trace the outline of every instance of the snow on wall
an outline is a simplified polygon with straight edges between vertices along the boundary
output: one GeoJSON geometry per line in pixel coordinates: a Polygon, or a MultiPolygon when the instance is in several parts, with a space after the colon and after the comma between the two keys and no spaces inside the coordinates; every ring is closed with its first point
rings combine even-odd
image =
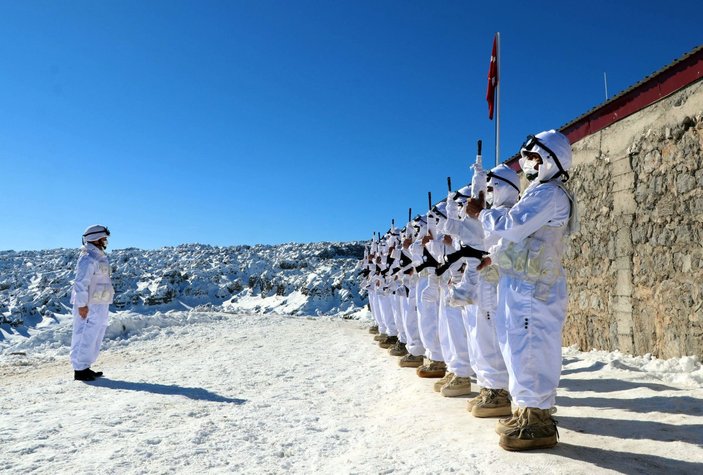
{"type": "MultiPolygon", "coordinates": [[[[189,244],[155,250],[124,249],[108,251],[116,295],[112,310],[125,310],[144,313],[201,306],[232,312],[238,311],[280,313],[295,315],[346,315],[356,312],[367,303],[360,293],[359,284],[354,267],[363,254],[363,242],[337,243],[319,243],[220,247],[196,244],[189,244]]],[[[56,314],[66,314],[70,308],[70,293],[79,249],[55,249],[39,251],[0,251],[0,324],[31,327],[56,314]]]]}

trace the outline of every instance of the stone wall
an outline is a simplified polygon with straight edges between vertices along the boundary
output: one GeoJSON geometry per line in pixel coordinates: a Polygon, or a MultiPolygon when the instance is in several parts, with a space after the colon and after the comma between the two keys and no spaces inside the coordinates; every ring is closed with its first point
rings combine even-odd
{"type": "Polygon", "coordinates": [[[616,350],[636,354],[650,353],[662,358],[690,355],[703,355],[703,188],[703,82],[699,81],[669,97],[574,144],[574,162],[568,187],[576,193],[582,229],[569,238],[565,260],[569,280],[570,302],[564,333],[564,345],[576,344],[583,350],[595,349],[616,350]]]}

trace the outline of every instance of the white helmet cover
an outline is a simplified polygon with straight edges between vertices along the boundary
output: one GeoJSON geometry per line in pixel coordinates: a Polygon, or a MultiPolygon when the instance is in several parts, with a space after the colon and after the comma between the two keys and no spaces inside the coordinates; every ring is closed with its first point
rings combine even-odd
{"type": "Polygon", "coordinates": [[[96,224],[88,227],[83,233],[82,238],[83,243],[97,241],[103,238],[110,236],[110,230],[105,226],[96,224]]]}
{"type": "Polygon", "coordinates": [[[459,202],[457,203],[463,204],[467,202],[471,195],[471,187],[467,185],[461,188],[455,193],[453,197],[454,201],[459,202]]]}
{"type": "Polygon", "coordinates": [[[488,174],[488,185],[493,188],[493,206],[496,207],[506,205],[511,206],[517,202],[520,192],[520,184],[518,174],[505,164],[500,164],[492,169],[488,174]]]}
{"type": "MultiPolygon", "coordinates": [[[[542,182],[546,182],[558,176],[562,176],[563,181],[568,180],[568,174],[572,161],[572,150],[568,138],[561,133],[553,129],[547,131],[541,132],[535,136],[529,136],[521,148],[520,152],[531,152],[538,153],[542,159],[537,178],[542,182]]],[[[524,160],[524,154],[520,161],[521,167],[524,160]]]]}

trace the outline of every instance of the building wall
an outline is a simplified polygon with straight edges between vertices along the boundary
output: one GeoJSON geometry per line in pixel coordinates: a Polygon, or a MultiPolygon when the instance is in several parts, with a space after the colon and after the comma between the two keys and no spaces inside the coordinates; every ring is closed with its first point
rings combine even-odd
{"type": "Polygon", "coordinates": [[[637,354],[649,353],[662,358],[690,355],[703,355],[703,171],[703,80],[698,82],[647,108],[573,144],[574,160],[568,187],[576,194],[581,224],[581,230],[569,238],[565,259],[569,283],[570,299],[568,315],[564,330],[564,345],[577,345],[583,350],[595,349],[614,350],[637,354]]]}

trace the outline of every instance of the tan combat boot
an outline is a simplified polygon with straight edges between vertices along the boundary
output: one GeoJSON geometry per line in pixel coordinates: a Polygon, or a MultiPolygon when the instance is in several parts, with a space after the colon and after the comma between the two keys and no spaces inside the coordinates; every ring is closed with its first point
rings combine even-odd
{"type": "Polygon", "coordinates": [[[487,388],[481,388],[478,395],[467,402],[467,410],[468,412],[472,412],[473,406],[482,400],[486,394],[487,394],[488,390],[487,388]]]}
{"type": "Polygon", "coordinates": [[[373,339],[378,342],[379,342],[388,338],[388,335],[384,333],[378,333],[380,334],[376,334],[373,339]]]}
{"type": "Polygon", "coordinates": [[[512,414],[511,401],[508,391],[501,389],[487,389],[485,395],[482,400],[476,403],[471,410],[473,416],[481,418],[486,417],[500,417],[509,416],[512,414]]]}
{"type": "Polygon", "coordinates": [[[397,336],[389,336],[384,340],[379,341],[379,347],[386,349],[387,349],[395,345],[398,341],[397,336]]]}
{"type": "Polygon", "coordinates": [[[511,431],[515,429],[518,425],[523,412],[525,408],[516,408],[512,413],[510,417],[503,418],[499,420],[496,424],[495,431],[498,435],[502,435],[511,431]]]}
{"type": "Polygon", "coordinates": [[[466,377],[460,377],[455,375],[450,382],[444,385],[441,389],[441,394],[446,397],[454,397],[466,395],[471,393],[471,382],[470,378],[466,377]]]}
{"type": "Polygon", "coordinates": [[[424,358],[421,354],[420,356],[415,356],[411,354],[407,354],[399,360],[399,367],[411,367],[416,368],[422,365],[424,358]]]}
{"type": "Polygon", "coordinates": [[[435,392],[440,392],[442,387],[446,384],[448,384],[454,376],[454,373],[448,372],[443,376],[443,377],[434,383],[433,388],[435,392]]]}
{"type": "Polygon", "coordinates": [[[374,325],[370,327],[369,326],[368,332],[375,335],[379,334],[379,329],[378,325],[374,325]]]}
{"type": "Polygon", "coordinates": [[[416,371],[417,375],[422,378],[439,378],[443,377],[446,373],[446,364],[442,361],[431,360],[427,358],[425,358],[423,365],[417,368],[416,371]]]}
{"type": "Polygon", "coordinates": [[[393,356],[404,356],[408,354],[406,347],[406,344],[398,340],[394,346],[389,349],[389,354],[393,356]]]}
{"type": "Polygon", "coordinates": [[[528,408],[523,409],[522,416],[517,426],[511,431],[504,433],[500,438],[499,445],[506,450],[513,451],[519,451],[537,449],[542,449],[554,447],[557,443],[558,437],[558,431],[556,425],[556,421],[551,417],[550,409],[528,408]]]}

